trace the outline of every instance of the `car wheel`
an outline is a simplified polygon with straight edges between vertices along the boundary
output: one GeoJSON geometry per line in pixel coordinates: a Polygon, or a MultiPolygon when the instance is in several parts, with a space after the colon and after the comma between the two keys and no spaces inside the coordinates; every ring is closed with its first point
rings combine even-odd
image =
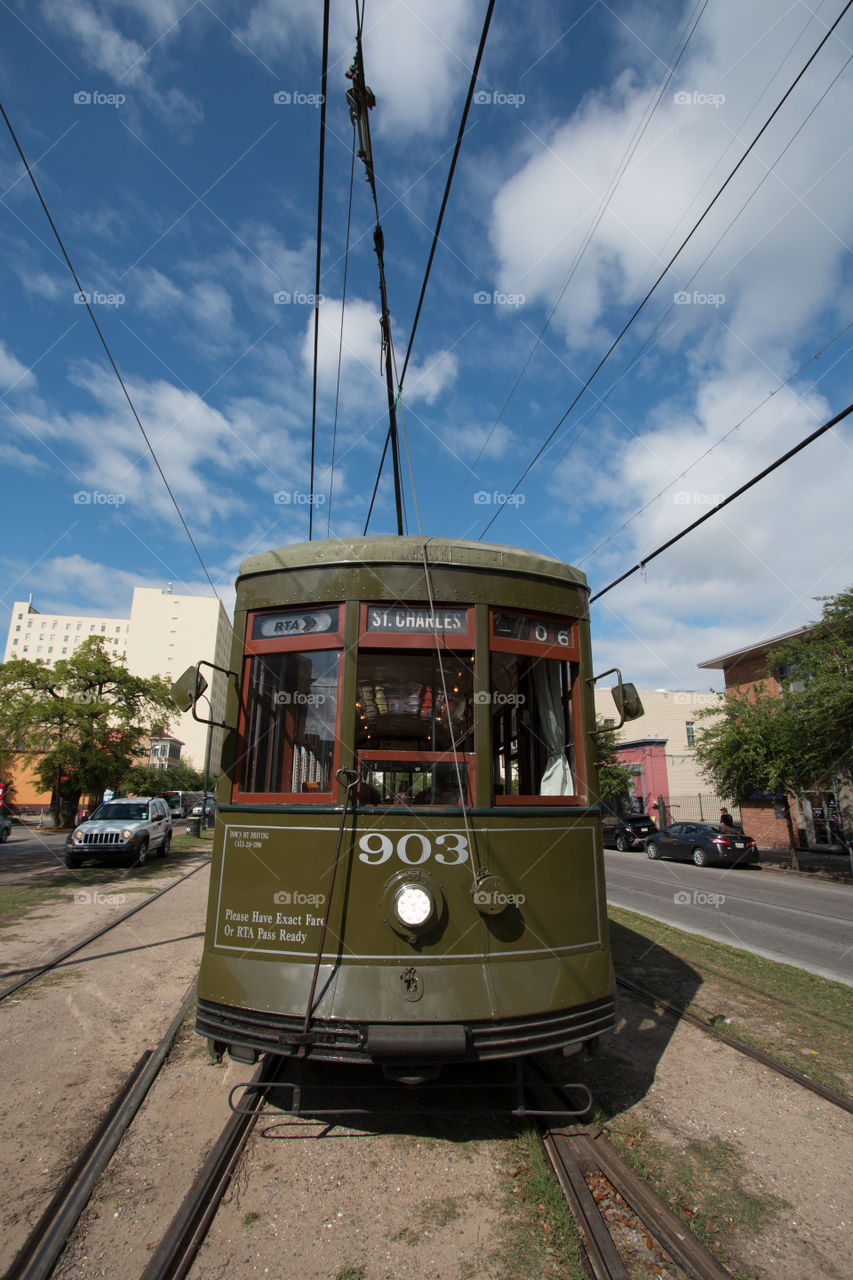
{"type": "Polygon", "coordinates": [[[157,852],[157,856],[164,859],[168,854],[170,849],[171,833],[167,833],[160,847],[157,852]]]}
{"type": "Polygon", "coordinates": [[[627,845],[624,836],[618,834],[615,840],[615,846],[618,851],[623,852],[627,850],[627,845]]]}
{"type": "Polygon", "coordinates": [[[646,851],[648,859],[658,859],[660,856],[660,852],[657,845],[653,842],[648,842],[646,846],[646,851]]]}
{"type": "Polygon", "coordinates": [[[3,826],[0,830],[0,843],[6,842],[9,837],[10,833],[10,828],[3,826]]]}
{"type": "Polygon", "coordinates": [[[695,847],[692,851],[692,859],[695,865],[699,867],[704,867],[709,865],[710,859],[707,851],[700,847],[695,847]]]}
{"type": "Polygon", "coordinates": [[[75,869],[80,867],[83,861],[77,856],[69,854],[66,854],[64,859],[66,867],[70,869],[75,869]]]}
{"type": "Polygon", "coordinates": [[[145,865],[148,852],[148,841],[146,840],[142,842],[139,848],[137,856],[133,864],[141,867],[145,865]]]}

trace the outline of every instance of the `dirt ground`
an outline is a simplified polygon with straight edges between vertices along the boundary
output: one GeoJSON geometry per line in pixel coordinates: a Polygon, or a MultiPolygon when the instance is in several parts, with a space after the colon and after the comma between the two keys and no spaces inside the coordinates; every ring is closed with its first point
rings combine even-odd
{"type": "MultiPolygon", "coordinates": [[[[340,1128],[278,1116],[260,1121],[231,1192],[191,1273],[198,1280],[251,1276],[337,1280],[529,1278],[523,1259],[512,1251],[512,1172],[507,1145],[484,1128],[418,1122],[386,1133],[374,1125],[340,1128]]],[[[0,1058],[5,1086],[0,1099],[0,1174],[5,1191],[0,1216],[0,1275],[20,1246],[65,1168],[142,1049],[155,1044],[171,1019],[198,963],[208,875],[203,871],[91,947],[93,954],[0,1004],[0,1058]]],[[[722,1138],[738,1152],[748,1189],[780,1198],[778,1208],[758,1235],[745,1231],[732,1242],[744,1274],[774,1280],[847,1280],[853,1197],[853,1118],[686,1025],[677,1026],[629,999],[620,999],[620,1022],[605,1051],[611,1071],[622,1064],[632,1083],[621,1120],[641,1118],[674,1150],[698,1139],[722,1138]]],[[[253,1074],[246,1065],[208,1063],[202,1041],[186,1032],[99,1186],[57,1273],[64,1280],[137,1278],[226,1118],[228,1088],[253,1074]]],[[[46,906],[14,927],[16,964],[26,962],[27,939],[41,950],[79,928],[82,905],[69,900],[46,906]]],[[[551,1257],[535,1274],[562,1277],[563,1268],[551,1257]]]]}

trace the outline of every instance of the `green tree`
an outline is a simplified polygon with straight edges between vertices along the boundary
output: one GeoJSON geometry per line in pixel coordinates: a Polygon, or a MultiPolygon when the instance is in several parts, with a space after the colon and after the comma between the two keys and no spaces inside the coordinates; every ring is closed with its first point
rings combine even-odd
{"type": "Polygon", "coordinates": [[[698,729],[695,746],[695,754],[701,770],[720,794],[742,802],[757,794],[772,794],[784,808],[793,861],[796,865],[796,838],[788,796],[800,792],[802,779],[801,761],[796,722],[784,700],[761,684],[745,692],[731,691],[721,699],[719,707],[709,707],[699,713],[700,719],[712,718],[710,723],[698,729]]]}
{"type": "Polygon", "coordinates": [[[26,761],[33,764],[41,785],[52,790],[52,806],[57,823],[72,821],[82,794],[100,795],[107,786],[115,787],[137,756],[148,733],[164,731],[175,711],[166,679],[158,676],[147,678],[134,676],[107,652],[101,637],[88,637],[71,657],[57,661],[52,668],[40,660],[13,659],[0,667],[0,754],[4,746],[19,750],[26,761]]]}
{"type": "Polygon", "coordinates": [[[634,792],[634,775],[630,767],[618,763],[617,742],[617,729],[608,723],[601,717],[597,716],[594,734],[599,770],[599,799],[601,803],[618,809],[620,800],[626,799],[634,792]]]}
{"type": "MultiPolygon", "coordinates": [[[[145,764],[137,763],[130,767],[120,780],[120,787],[125,794],[148,795],[162,795],[169,791],[202,791],[204,784],[204,773],[182,763],[165,769],[152,768],[145,764]]],[[[208,788],[211,792],[215,789],[216,779],[210,779],[208,788]]]]}
{"type": "MultiPolygon", "coordinates": [[[[830,788],[838,791],[844,828],[849,834],[853,829],[853,607],[853,587],[824,600],[821,621],[773,650],[774,672],[779,683],[778,694],[761,685],[743,693],[729,692],[721,704],[722,718],[701,731],[696,752],[704,771],[722,792],[742,800],[757,792],[771,792],[783,798],[792,852],[796,862],[796,840],[787,797],[830,788]]],[[[717,714],[715,709],[701,714],[717,714]]]]}

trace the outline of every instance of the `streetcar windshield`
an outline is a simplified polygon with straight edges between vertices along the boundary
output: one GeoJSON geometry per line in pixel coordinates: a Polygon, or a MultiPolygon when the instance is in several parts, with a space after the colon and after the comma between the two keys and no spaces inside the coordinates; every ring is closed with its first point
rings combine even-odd
{"type": "Polygon", "coordinates": [[[245,768],[242,790],[253,793],[286,794],[332,791],[336,736],[339,652],[335,650],[316,650],[307,652],[291,651],[254,656],[251,665],[246,719],[245,768]]]}

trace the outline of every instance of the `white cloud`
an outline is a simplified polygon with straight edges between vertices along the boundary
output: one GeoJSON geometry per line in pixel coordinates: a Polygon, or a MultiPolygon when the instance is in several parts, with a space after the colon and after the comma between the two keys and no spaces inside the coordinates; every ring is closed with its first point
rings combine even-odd
{"type": "Polygon", "coordinates": [[[35,379],[33,373],[8,350],[4,343],[0,342],[0,393],[5,397],[19,391],[30,390],[35,387],[35,379]]]}

